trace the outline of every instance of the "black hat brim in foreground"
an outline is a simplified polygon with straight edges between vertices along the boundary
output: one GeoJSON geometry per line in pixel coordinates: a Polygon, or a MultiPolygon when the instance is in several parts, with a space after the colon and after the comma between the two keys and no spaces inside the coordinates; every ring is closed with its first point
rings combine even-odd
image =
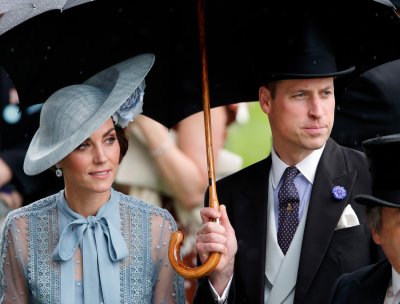
{"type": "Polygon", "coordinates": [[[372,196],[373,195],[360,194],[355,197],[355,201],[359,204],[369,207],[375,207],[379,206],[383,207],[400,208],[400,200],[399,203],[395,203],[372,196]]]}

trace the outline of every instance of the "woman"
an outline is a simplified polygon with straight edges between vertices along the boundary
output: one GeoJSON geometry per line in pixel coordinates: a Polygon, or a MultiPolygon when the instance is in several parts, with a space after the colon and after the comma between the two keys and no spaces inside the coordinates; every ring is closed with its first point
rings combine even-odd
{"type": "Polygon", "coordinates": [[[152,206],[132,197],[123,195],[111,188],[119,164],[127,149],[127,142],[122,129],[141,112],[144,89],[144,78],[154,62],[153,54],[143,54],[116,65],[92,77],[82,85],[69,86],[54,93],[43,106],[39,128],[31,142],[24,163],[25,173],[34,175],[53,167],[57,176],[63,176],[65,186],[63,191],[11,212],[6,219],[0,242],[0,298],[2,303],[129,303],[184,303],[185,299],[182,279],[175,274],[168,261],[167,254],[170,235],[177,226],[168,211],[152,206]]]}

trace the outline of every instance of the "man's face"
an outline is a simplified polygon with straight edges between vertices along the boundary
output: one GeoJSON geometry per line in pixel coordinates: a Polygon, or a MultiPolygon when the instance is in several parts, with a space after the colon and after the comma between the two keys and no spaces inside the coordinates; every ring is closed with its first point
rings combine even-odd
{"type": "Polygon", "coordinates": [[[381,229],[378,231],[372,228],[372,235],[373,239],[377,244],[381,245],[384,252],[391,264],[399,274],[400,272],[400,208],[396,208],[382,207],[381,222],[381,229]]]}
{"type": "Polygon", "coordinates": [[[268,116],[272,132],[274,148],[281,158],[284,161],[289,165],[295,164],[303,159],[314,150],[322,147],[326,142],[331,132],[334,119],[334,111],[335,103],[333,78],[319,78],[315,79],[305,79],[285,80],[279,81],[276,85],[276,91],[273,99],[271,93],[266,87],[261,87],[259,91],[259,98],[261,107],[268,116]]]}

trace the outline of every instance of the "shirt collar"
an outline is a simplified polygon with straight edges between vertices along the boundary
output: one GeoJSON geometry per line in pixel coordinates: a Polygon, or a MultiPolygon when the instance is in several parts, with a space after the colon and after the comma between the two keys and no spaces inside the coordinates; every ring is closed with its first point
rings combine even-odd
{"type": "MultiPolygon", "coordinates": [[[[319,149],[315,150],[309,155],[296,165],[297,168],[304,177],[312,184],[314,180],[317,167],[325,146],[325,145],[319,149]]],[[[279,158],[279,157],[272,146],[271,154],[272,160],[271,173],[272,171],[272,185],[274,189],[276,189],[283,174],[288,165],[279,158]]]]}
{"type": "Polygon", "coordinates": [[[400,289],[400,275],[392,266],[392,285],[393,295],[396,295],[400,289]]]}

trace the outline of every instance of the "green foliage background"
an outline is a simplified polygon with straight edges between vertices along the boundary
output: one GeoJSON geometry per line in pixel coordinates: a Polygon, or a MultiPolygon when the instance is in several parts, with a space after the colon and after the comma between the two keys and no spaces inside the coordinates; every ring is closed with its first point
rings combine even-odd
{"type": "Polygon", "coordinates": [[[271,150],[272,140],[268,119],[266,115],[261,109],[258,102],[250,102],[248,104],[250,117],[249,121],[245,124],[232,123],[229,127],[227,140],[225,144],[225,148],[243,157],[243,167],[246,167],[268,156],[271,150]]]}

